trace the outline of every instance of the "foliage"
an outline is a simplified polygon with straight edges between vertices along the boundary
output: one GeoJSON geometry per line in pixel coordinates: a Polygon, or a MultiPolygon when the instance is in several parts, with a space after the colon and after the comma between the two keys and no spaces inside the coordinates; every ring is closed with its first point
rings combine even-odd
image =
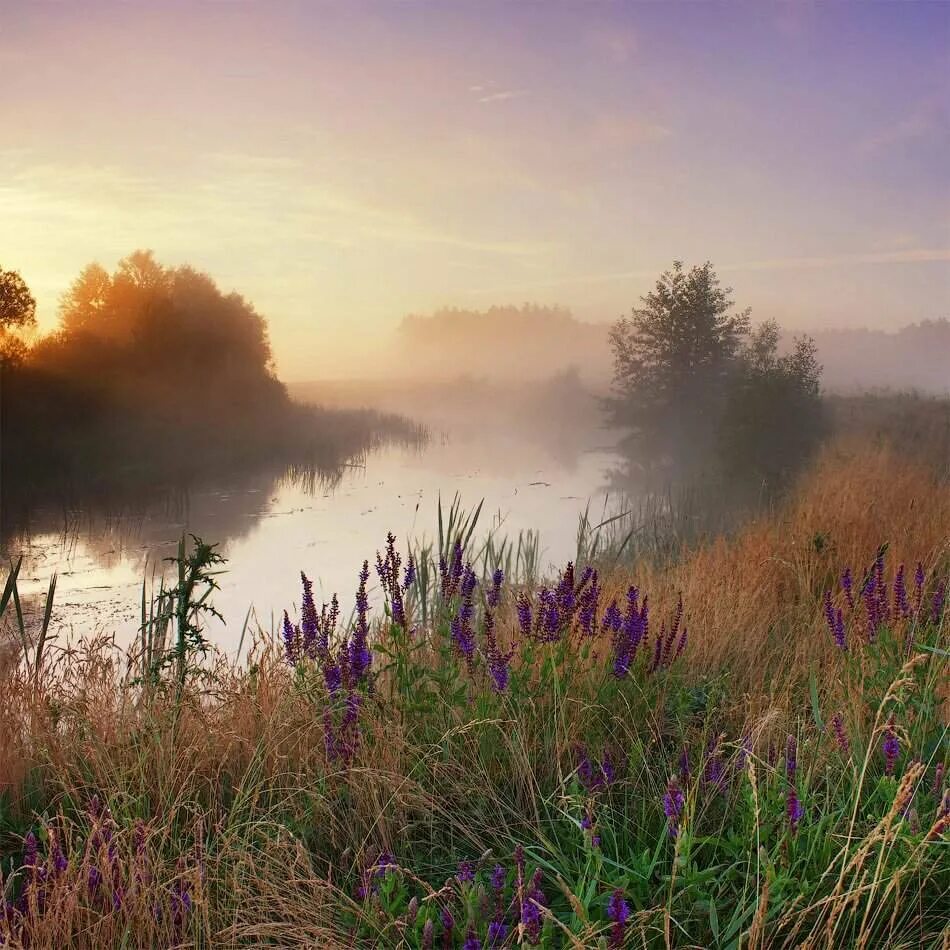
{"type": "Polygon", "coordinates": [[[805,336],[796,340],[790,353],[779,356],[780,330],[773,320],[751,329],[749,311],[734,312],[730,289],[722,288],[710,262],[687,271],[679,261],[658,279],[655,290],[641,299],[644,305],[616,323],[609,334],[614,356],[614,397],[607,402],[613,422],[630,432],[623,445],[632,462],[649,471],[652,467],[682,483],[715,476],[732,489],[783,488],[810,458],[825,432],[819,389],[820,372],[814,342],[805,336]]]}
{"type": "Polygon", "coordinates": [[[617,396],[610,404],[614,421],[633,430],[627,444],[630,452],[663,462],[672,459],[681,470],[690,471],[708,459],[725,391],[749,328],[749,311],[734,312],[730,288],[722,288],[710,262],[686,271],[678,260],[658,278],[655,289],[641,299],[643,305],[614,325],[609,336],[614,356],[614,383],[617,396]]]}
{"type": "Polygon", "coordinates": [[[729,387],[721,422],[717,449],[721,466],[727,477],[781,487],[811,459],[826,432],[825,414],[820,395],[820,370],[814,343],[809,337],[796,338],[792,352],[779,356],[779,327],[774,321],[768,321],[753,329],[743,350],[737,371],[729,387]]]}
{"type": "Polygon", "coordinates": [[[6,271],[0,268],[0,329],[7,330],[14,328],[23,329],[34,326],[36,321],[35,313],[36,302],[26,283],[17,271],[6,271]]]}

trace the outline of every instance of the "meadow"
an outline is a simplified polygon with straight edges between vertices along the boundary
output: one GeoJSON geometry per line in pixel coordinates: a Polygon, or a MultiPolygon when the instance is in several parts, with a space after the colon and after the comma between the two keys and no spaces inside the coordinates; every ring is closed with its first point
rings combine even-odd
{"type": "Polygon", "coordinates": [[[944,468],[861,434],[831,440],[785,498],[728,533],[668,547],[579,544],[577,560],[546,581],[525,576],[523,551],[476,544],[473,519],[452,511],[428,549],[389,537],[354,570],[355,595],[315,605],[306,577],[276,636],[250,630],[239,661],[217,654],[201,637],[221,563],[213,545],[188,541],[163,588],[143,593],[141,638],[127,651],[107,637],[68,646],[20,623],[15,571],[4,589],[2,622],[23,645],[0,668],[0,847],[3,899],[0,944],[11,947],[297,946],[302,947],[947,947],[950,797],[947,785],[947,581],[950,574],[950,489],[944,468]],[[382,591],[383,609],[369,609],[372,587],[382,591]]]}

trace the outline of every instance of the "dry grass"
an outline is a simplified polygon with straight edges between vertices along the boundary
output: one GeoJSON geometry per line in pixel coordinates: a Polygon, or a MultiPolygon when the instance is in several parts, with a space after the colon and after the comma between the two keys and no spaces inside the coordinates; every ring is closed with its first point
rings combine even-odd
{"type": "MultiPolygon", "coordinates": [[[[174,946],[177,941],[220,946],[350,946],[353,937],[339,924],[345,874],[373,851],[423,837],[420,827],[446,828],[463,852],[480,853],[487,828],[520,828],[544,840],[553,813],[570,805],[543,791],[564,784],[570,771],[570,749],[605,712],[578,698],[567,680],[541,702],[508,715],[479,716],[464,704],[441,709],[442,733],[419,738],[412,721],[387,712],[388,681],[382,679],[363,719],[365,744],[374,751],[345,769],[328,765],[311,689],[301,688],[273,645],[258,640],[250,658],[251,673],[219,662],[208,687],[187,694],[184,703],[135,687],[123,656],[104,640],[68,653],[51,653],[36,681],[9,660],[0,669],[0,813],[0,855],[19,849],[11,831],[37,813],[66,839],[79,832],[59,815],[80,815],[94,794],[106,795],[116,820],[117,855],[124,880],[134,878],[136,857],[129,830],[132,815],[149,815],[150,867],[140,894],[129,895],[128,914],[96,913],[76,897],[102,853],[86,850],[57,882],[30,947],[174,946]],[[170,888],[187,877],[195,911],[185,936],[153,908],[168,905],[170,888]],[[202,842],[203,853],[182,864],[182,841],[202,842]],[[481,798],[482,825],[472,822],[466,803],[481,798]]],[[[655,617],[667,616],[681,590],[691,637],[683,674],[700,680],[726,673],[732,694],[728,713],[737,731],[752,724],[758,736],[778,735],[795,716],[811,672],[817,670],[820,691],[840,697],[842,687],[820,601],[846,563],[860,575],[880,543],[888,542],[890,562],[946,569],[950,555],[950,486],[888,450],[838,444],[828,448],[786,506],[745,526],[734,538],[697,547],[666,571],[644,566],[603,579],[608,599],[635,583],[655,597],[655,617]]],[[[855,931],[865,939],[887,927],[878,917],[901,889],[911,888],[923,854],[907,860],[904,873],[887,880],[881,856],[896,845],[894,807],[871,829],[843,844],[835,869],[837,884],[823,897],[786,911],[795,939],[811,946],[837,946],[843,921],[858,904],[866,919],[855,931]]],[[[645,709],[612,710],[613,737],[621,747],[657,747],[667,740],[668,712],[662,695],[645,709]]],[[[662,893],[655,906],[635,915],[643,942],[683,945],[662,893]]],[[[747,947],[768,947],[770,884],[764,877],[756,887],[759,908],[745,929],[747,947]]],[[[749,760],[757,827],[761,794],[771,766],[749,760]]],[[[593,677],[603,668],[603,656],[576,665],[572,677],[593,677]]],[[[592,945],[605,928],[595,921],[578,945],[592,945]]],[[[376,945],[398,945],[397,931],[380,930],[376,945]]],[[[649,793],[659,799],[667,775],[657,774],[649,793]]],[[[572,905],[579,898],[561,881],[572,905]]],[[[911,768],[904,783],[920,782],[911,768]]]]}

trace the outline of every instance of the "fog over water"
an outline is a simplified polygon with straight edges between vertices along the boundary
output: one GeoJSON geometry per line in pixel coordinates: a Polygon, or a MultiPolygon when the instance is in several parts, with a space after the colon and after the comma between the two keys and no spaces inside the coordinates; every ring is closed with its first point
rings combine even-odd
{"type": "Polygon", "coordinates": [[[361,561],[372,560],[390,530],[402,541],[436,534],[439,497],[446,506],[458,492],[466,508],[485,500],[478,533],[485,534],[499,516],[504,519],[500,532],[515,537],[520,530],[540,530],[543,566],[573,557],[578,516],[590,499],[592,510],[603,510],[608,473],[618,463],[608,447],[575,448],[573,456],[514,434],[486,431],[452,438],[437,436],[425,448],[386,447],[347,468],[338,484],[262,475],[218,482],[177,497],[162,497],[136,511],[110,514],[91,509],[65,514],[53,507],[35,510],[30,533],[7,541],[5,555],[24,554],[19,592],[35,611],[39,609],[53,571],[58,573],[53,626],[62,634],[114,633],[124,642],[139,625],[143,578],[165,567],[161,559],[173,556],[183,531],[220,543],[227,561],[214,602],[227,624],[210,623],[208,637],[227,650],[235,648],[248,608],[268,632],[285,607],[292,615],[299,599],[301,569],[313,579],[318,600],[338,591],[345,612],[351,608],[361,561]]]}

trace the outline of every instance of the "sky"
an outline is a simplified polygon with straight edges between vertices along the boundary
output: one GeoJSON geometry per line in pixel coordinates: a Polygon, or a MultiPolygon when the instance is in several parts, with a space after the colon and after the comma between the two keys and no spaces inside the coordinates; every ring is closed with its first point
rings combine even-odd
{"type": "Polygon", "coordinates": [[[610,321],[627,312],[672,260],[712,261],[740,304],[795,329],[865,326],[885,329],[950,314],[950,3],[655,3],[458,0],[450,2],[59,2],[0,0],[0,267],[19,270],[37,296],[41,326],[54,327],[58,299],[85,264],[95,260],[109,268],[135,248],[151,248],[165,264],[190,263],[246,297],[268,318],[279,374],[290,381],[360,373],[406,313],[527,301],[566,305],[581,319],[610,321]]]}

